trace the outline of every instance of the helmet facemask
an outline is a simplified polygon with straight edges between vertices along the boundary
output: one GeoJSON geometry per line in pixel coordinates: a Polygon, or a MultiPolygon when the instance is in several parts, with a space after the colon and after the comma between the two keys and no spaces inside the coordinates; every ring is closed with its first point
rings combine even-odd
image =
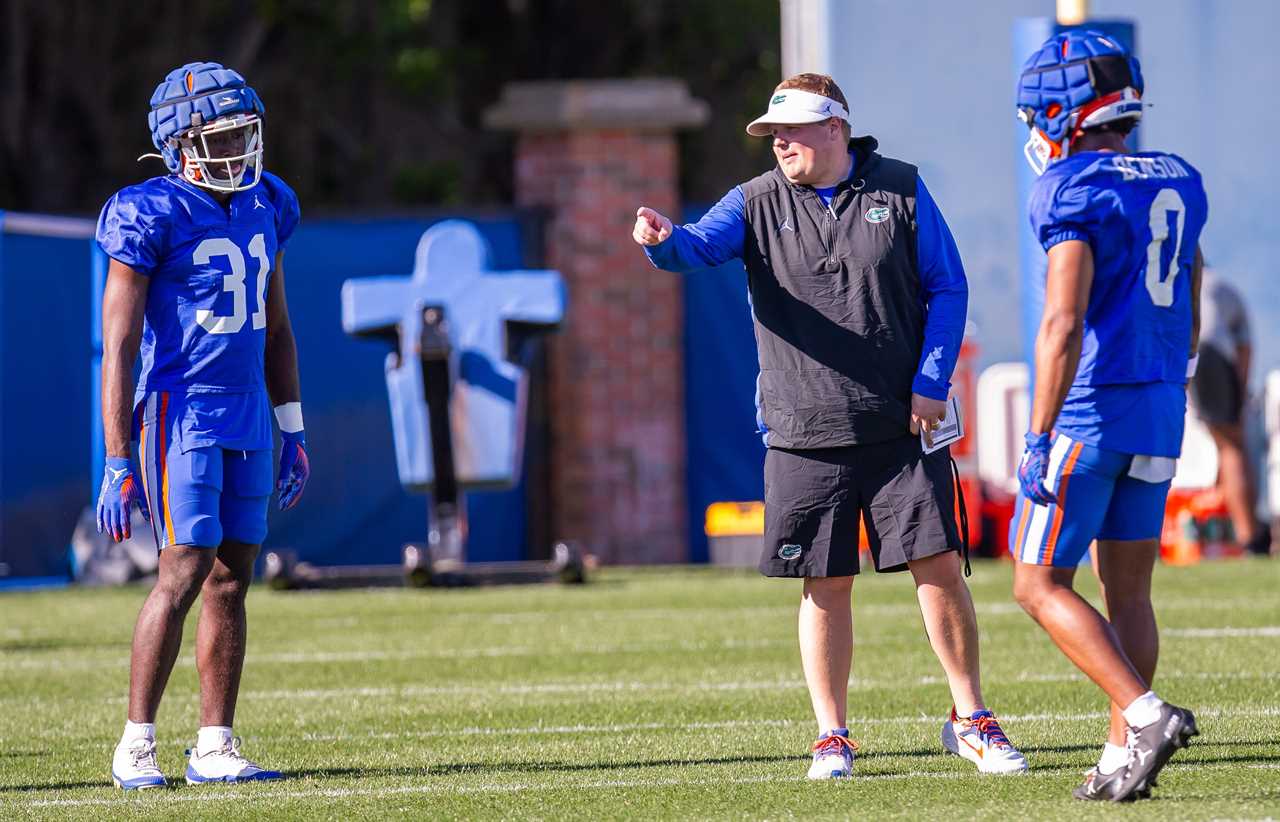
{"type": "Polygon", "coordinates": [[[1037,176],[1043,175],[1045,171],[1051,163],[1065,155],[1069,148],[1069,138],[1062,143],[1056,143],[1049,139],[1042,130],[1037,127],[1034,122],[1034,110],[1021,109],[1018,115],[1021,120],[1029,126],[1029,137],[1023,148],[1025,158],[1037,176]]]}
{"type": "Polygon", "coordinates": [[[253,188],[259,182],[262,174],[263,132],[262,118],[253,113],[237,112],[220,118],[206,125],[194,122],[201,119],[199,112],[193,114],[193,128],[172,138],[182,158],[181,175],[188,182],[213,191],[232,192],[253,188]]]}

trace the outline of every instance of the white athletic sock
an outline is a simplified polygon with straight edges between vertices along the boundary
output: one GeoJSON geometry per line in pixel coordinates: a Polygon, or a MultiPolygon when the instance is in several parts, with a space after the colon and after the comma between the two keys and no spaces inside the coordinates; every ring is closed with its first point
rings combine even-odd
{"type": "Polygon", "coordinates": [[[145,739],[151,741],[155,740],[155,723],[137,723],[127,720],[121,740],[121,744],[127,746],[131,743],[139,739],[145,739]]]}
{"type": "Polygon", "coordinates": [[[199,728],[196,749],[198,754],[203,754],[223,748],[232,738],[232,728],[228,726],[207,726],[199,728]]]}
{"type": "Polygon", "coordinates": [[[1160,710],[1165,703],[1151,691],[1147,691],[1133,701],[1130,705],[1123,709],[1122,713],[1127,723],[1134,728],[1142,728],[1158,720],[1160,710]]]}
{"type": "Polygon", "coordinates": [[[1128,759],[1128,749],[1124,746],[1119,746],[1106,742],[1103,752],[1097,764],[1097,769],[1100,774],[1107,775],[1111,774],[1126,764],[1128,759]]]}

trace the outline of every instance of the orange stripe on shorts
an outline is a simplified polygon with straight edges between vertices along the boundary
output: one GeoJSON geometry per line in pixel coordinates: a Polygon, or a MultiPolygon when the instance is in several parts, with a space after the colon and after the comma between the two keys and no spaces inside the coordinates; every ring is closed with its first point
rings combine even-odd
{"type": "Polygon", "coordinates": [[[160,470],[161,495],[167,544],[172,546],[175,542],[169,499],[169,481],[167,467],[167,409],[169,397],[168,392],[161,392],[161,406],[157,426],[159,441],[157,458],[159,462],[160,470]]]}
{"type": "Polygon", "coordinates": [[[1064,511],[1069,482],[1075,464],[1083,448],[1083,443],[1077,441],[1072,448],[1070,453],[1065,461],[1059,480],[1056,493],[1058,501],[1056,507],[1053,524],[1041,553],[1041,564],[1051,564],[1055,552],[1064,515],[1064,511]]]}

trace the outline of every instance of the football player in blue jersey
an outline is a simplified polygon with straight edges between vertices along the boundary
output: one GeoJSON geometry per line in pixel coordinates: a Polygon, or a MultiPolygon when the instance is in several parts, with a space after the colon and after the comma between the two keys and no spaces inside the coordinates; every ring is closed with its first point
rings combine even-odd
{"type": "Polygon", "coordinates": [[[130,536],[131,507],[136,503],[149,518],[160,554],[158,578],[141,611],[133,635],[128,720],[112,762],[113,782],[125,789],[161,787],[167,783],[157,763],[154,725],[161,698],[180,646],[184,619],[198,594],[204,596],[195,640],[201,699],[199,732],[185,771],[187,783],[280,779],[281,773],[259,767],[241,754],[232,727],[245,649],[245,597],[260,544],[265,538],[273,472],[281,510],[296,505],[308,478],[295,342],[287,309],[282,264],[284,249],[300,218],[297,197],[285,183],[263,169],[263,103],[242,76],[217,63],[191,63],[169,73],[152,96],[149,117],[152,140],[171,173],[122,189],[105,204],[95,238],[110,260],[103,302],[102,400],[107,459],[98,508],[98,526],[117,540],[130,536]],[[278,472],[272,470],[272,405],[283,441],[278,472]],[[141,349],[141,377],[135,390],[131,374],[141,349]],[[131,440],[138,443],[137,469],[131,458],[131,440]]]}
{"type": "Polygon", "coordinates": [[[1075,793],[1076,798],[1124,801],[1147,796],[1166,760],[1197,733],[1193,713],[1164,702],[1151,691],[1159,642],[1149,592],[1167,495],[1182,441],[1188,375],[1194,372],[1201,259],[1197,244],[1207,216],[1206,197],[1199,173],[1181,157],[1163,152],[1128,153],[1125,138],[1141,116],[1143,83],[1137,60],[1115,41],[1097,32],[1074,30],[1052,37],[1024,64],[1018,87],[1018,114],[1031,130],[1026,155],[1039,176],[1029,200],[1031,226],[1047,255],[1042,317],[1035,346],[1035,373],[1030,428],[1018,474],[1020,491],[1010,533],[1017,600],[1073,662],[1107,694],[1113,703],[1110,736],[1100,760],[1075,793]],[[1093,540],[1109,622],[1072,588],[1075,570],[1093,540]]]}

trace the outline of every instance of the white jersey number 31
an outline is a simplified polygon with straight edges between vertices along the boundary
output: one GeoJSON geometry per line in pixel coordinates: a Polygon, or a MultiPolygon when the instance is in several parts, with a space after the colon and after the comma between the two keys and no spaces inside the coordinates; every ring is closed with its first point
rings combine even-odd
{"type": "MultiPolygon", "coordinates": [[[[197,266],[206,265],[215,257],[226,257],[232,272],[223,276],[223,291],[232,293],[233,308],[231,315],[216,315],[212,309],[197,309],[195,317],[199,325],[211,334],[227,334],[239,332],[245,324],[247,313],[247,305],[245,285],[246,271],[245,258],[239,247],[228,238],[209,238],[202,241],[193,251],[193,261],[197,266]]],[[[248,246],[248,253],[259,262],[256,283],[257,308],[252,315],[252,330],[259,330],[266,327],[266,306],[265,294],[270,266],[263,233],[254,234],[248,246]]]]}

